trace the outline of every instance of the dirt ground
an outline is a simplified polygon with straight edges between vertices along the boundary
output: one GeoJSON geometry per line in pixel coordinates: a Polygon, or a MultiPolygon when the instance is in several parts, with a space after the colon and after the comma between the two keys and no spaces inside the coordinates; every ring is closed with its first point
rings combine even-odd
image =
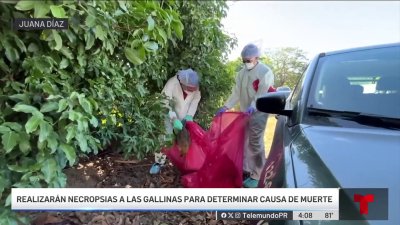
{"type": "MultiPolygon", "coordinates": [[[[99,155],[90,157],[85,159],[81,159],[80,163],[76,166],[65,170],[67,177],[67,187],[72,188],[160,188],[172,188],[181,187],[179,171],[172,164],[167,164],[161,171],[160,175],[152,175],[148,173],[151,165],[154,161],[152,157],[140,161],[133,159],[124,159],[121,155],[107,151],[103,151],[99,155]]],[[[248,225],[255,224],[254,221],[237,221],[215,220],[215,212],[114,212],[45,212],[43,213],[29,213],[28,216],[32,218],[32,225],[248,225]]],[[[276,121],[275,116],[272,114],[268,120],[265,137],[266,157],[268,155],[272,140],[276,121]]]]}
{"type": "MultiPolygon", "coordinates": [[[[149,174],[149,169],[154,159],[145,159],[141,161],[133,159],[125,159],[118,154],[107,152],[103,152],[96,156],[81,160],[77,166],[64,170],[68,178],[67,187],[72,188],[167,188],[182,187],[180,183],[180,176],[179,172],[176,168],[169,164],[163,167],[159,175],[153,175],[149,174]]],[[[249,221],[216,221],[214,212],[113,212],[44,212],[42,213],[31,213],[27,215],[32,218],[32,225],[207,225],[217,225],[228,224],[247,225],[252,223],[249,221]]]]}

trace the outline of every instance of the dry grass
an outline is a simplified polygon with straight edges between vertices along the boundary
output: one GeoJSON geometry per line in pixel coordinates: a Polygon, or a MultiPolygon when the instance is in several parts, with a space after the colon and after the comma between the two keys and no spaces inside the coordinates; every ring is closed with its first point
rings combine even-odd
{"type": "Polygon", "coordinates": [[[264,140],[266,156],[267,157],[269,153],[273,138],[275,129],[275,126],[277,121],[274,114],[270,114],[270,115],[267,122],[267,126],[265,132],[264,140]]]}

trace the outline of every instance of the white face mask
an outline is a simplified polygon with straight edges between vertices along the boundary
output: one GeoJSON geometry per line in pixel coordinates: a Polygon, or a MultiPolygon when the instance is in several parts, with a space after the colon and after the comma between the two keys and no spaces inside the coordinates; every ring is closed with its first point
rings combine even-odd
{"type": "Polygon", "coordinates": [[[249,70],[253,69],[255,65],[252,63],[245,63],[245,67],[249,70]]]}

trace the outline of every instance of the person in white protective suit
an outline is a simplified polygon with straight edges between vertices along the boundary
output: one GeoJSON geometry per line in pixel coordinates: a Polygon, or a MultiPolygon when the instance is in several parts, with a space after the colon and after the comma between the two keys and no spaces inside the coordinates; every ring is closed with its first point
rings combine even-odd
{"type": "Polygon", "coordinates": [[[170,118],[166,121],[167,131],[168,133],[172,133],[173,129],[181,130],[183,126],[181,120],[192,121],[195,114],[197,110],[198,104],[201,98],[201,94],[199,88],[199,79],[197,73],[191,69],[177,71],[177,75],[169,79],[162,91],[167,97],[170,101],[165,103],[169,109],[168,118],[170,118]]]}
{"type": "MultiPolygon", "coordinates": [[[[198,104],[201,98],[201,93],[199,89],[199,79],[198,75],[193,69],[187,69],[178,71],[177,75],[174,76],[168,80],[162,91],[162,93],[166,95],[167,99],[165,100],[165,104],[169,110],[168,114],[165,121],[165,125],[167,134],[172,134],[174,130],[179,131],[183,129],[182,120],[193,121],[193,118],[197,110],[198,104]]],[[[161,167],[165,162],[166,155],[159,153],[155,153],[155,159],[156,163],[154,163],[150,170],[150,174],[155,174],[159,173],[161,167]]]]}
{"type": "Polygon", "coordinates": [[[240,107],[240,111],[245,112],[251,115],[249,121],[246,134],[248,142],[248,146],[245,146],[243,167],[244,173],[250,175],[243,181],[243,186],[248,188],[257,187],[265,160],[264,134],[268,117],[268,114],[256,110],[256,100],[261,96],[273,88],[274,82],[274,75],[271,69],[267,66],[259,61],[260,51],[256,45],[252,44],[248,44],[242,50],[241,55],[244,65],[244,67],[237,73],[235,85],[230,96],[222,108],[219,109],[216,115],[220,115],[224,112],[232,108],[239,102],[240,107]]]}

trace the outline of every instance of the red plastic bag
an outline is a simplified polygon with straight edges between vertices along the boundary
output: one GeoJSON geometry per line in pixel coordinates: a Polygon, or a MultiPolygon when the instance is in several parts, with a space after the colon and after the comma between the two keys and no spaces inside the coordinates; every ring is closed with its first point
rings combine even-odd
{"type": "Polygon", "coordinates": [[[249,117],[247,114],[236,112],[227,112],[219,116],[214,118],[209,131],[205,132],[200,126],[193,122],[187,122],[186,126],[190,134],[191,140],[191,145],[185,158],[181,157],[178,149],[175,145],[170,149],[164,150],[170,160],[181,172],[183,176],[181,181],[183,186],[192,188],[201,187],[207,188],[216,187],[242,187],[243,157],[244,141],[247,122],[249,117]]]}
{"type": "Polygon", "coordinates": [[[199,125],[190,121],[186,121],[186,128],[190,134],[191,142],[188,152],[187,152],[186,156],[182,156],[177,145],[177,144],[168,149],[164,149],[163,151],[167,156],[170,161],[178,168],[182,175],[196,171],[200,169],[203,165],[208,149],[208,145],[205,141],[207,140],[206,136],[207,134],[199,125]]]}

